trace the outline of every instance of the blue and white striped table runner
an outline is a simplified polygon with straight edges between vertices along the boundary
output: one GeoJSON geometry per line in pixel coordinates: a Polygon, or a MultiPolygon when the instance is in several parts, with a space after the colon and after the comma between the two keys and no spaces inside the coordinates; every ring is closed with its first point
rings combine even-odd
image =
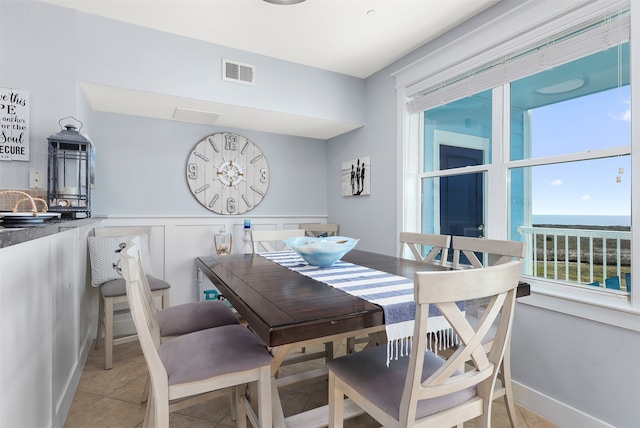
{"type": "MultiPolygon", "coordinates": [[[[415,309],[413,278],[411,279],[346,262],[340,260],[330,267],[323,267],[311,266],[294,251],[277,251],[275,252],[257,253],[261,256],[301,274],[378,305],[382,307],[384,313],[385,327],[388,340],[387,361],[409,354],[414,325],[415,309]]],[[[434,332],[451,329],[450,325],[435,307],[431,304],[429,318],[429,331],[434,332]]],[[[454,343],[442,343],[439,348],[450,346],[454,343]]],[[[447,338],[451,338],[455,335],[447,334],[441,336],[447,338]]]]}

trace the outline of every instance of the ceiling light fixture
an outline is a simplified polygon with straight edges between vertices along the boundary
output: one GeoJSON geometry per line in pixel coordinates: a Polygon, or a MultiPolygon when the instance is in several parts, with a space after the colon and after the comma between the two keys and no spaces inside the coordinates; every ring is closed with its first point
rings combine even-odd
{"type": "Polygon", "coordinates": [[[550,94],[558,94],[572,91],[576,89],[580,88],[586,84],[585,80],[579,78],[575,78],[562,82],[544,87],[536,90],[538,93],[547,95],[550,94]]]}
{"type": "Polygon", "coordinates": [[[306,0],[264,0],[264,1],[272,4],[281,5],[291,5],[301,3],[305,1],[306,0]]]}

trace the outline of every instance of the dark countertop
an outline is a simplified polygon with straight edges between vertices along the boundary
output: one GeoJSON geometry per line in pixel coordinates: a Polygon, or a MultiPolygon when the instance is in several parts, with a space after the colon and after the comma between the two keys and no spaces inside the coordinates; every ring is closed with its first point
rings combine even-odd
{"type": "Polygon", "coordinates": [[[4,228],[0,227],[0,249],[8,247],[25,242],[55,234],[70,228],[82,227],[89,224],[101,222],[106,217],[90,217],[81,219],[59,219],[47,221],[41,224],[31,225],[21,228],[4,228]]]}

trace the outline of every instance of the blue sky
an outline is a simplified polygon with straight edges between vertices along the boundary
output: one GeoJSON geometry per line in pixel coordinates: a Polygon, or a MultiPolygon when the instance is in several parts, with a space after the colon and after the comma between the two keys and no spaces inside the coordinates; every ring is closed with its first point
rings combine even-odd
{"type": "MultiPolygon", "coordinates": [[[[532,157],[542,157],[612,147],[631,145],[630,116],[630,88],[627,86],[539,108],[532,111],[532,157]]],[[[630,215],[631,176],[630,157],[626,156],[598,160],[537,167],[532,172],[533,214],[602,215],[630,215]]]]}

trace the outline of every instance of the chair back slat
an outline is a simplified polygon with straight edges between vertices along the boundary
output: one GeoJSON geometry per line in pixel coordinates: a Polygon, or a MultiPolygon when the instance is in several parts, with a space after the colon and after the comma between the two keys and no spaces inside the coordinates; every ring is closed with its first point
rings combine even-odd
{"type": "Polygon", "coordinates": [[[149,237],[151,234],[151,227],[143,226],[111,226],[109,227],[105,227],[93,228],[94,236],[110,237],[119,236],[148,235],[149,237]]]}
{"type": "Polygon", "coordinates": [[[453,250],[453,260],[452,265],[454,269],[458,269],[466,267],[480,268],[487,266],[493,266],[506,263],[514,259],[519,260],[523,259],[525,255],[525,243],[515,241],[453,236],[451,242],[451,246],[453,250]],[[463,254],[468,260],[469,264],[461,262],[463,254]],[[478,253],[482,255],[482,260],[478,257],[478,253]]]}
{"type": "Polygon", "coordinates": [[[313,237],[338,236],[339,228],[338,224],[307,223],[306,223],[300,223],[299,228],[304,230],[306,236],[313,237]]]}
{"type": "Polygon", "coordinates": [[[270,252],[289,249],[281,240],[294,237],[300,237],[305,235],[305,231],[302,229],[287,229],[285,230],[252,230],[252,236],[254,252],[270,252]]]}
{"type": "Polygon", "coordinates": [[[447,235],[428,234],[409,232],[401,232],[399,239],[401,244],[400,257],[404,257],[404,252],[405,246],[410,250],[414,258],[418,261],[440,265],[444,265],[447,263],[448,251],[451,240],[451,236],[447,235]],[[426,248],[430,248],[426,255],[422,255],[426,248]]]}

